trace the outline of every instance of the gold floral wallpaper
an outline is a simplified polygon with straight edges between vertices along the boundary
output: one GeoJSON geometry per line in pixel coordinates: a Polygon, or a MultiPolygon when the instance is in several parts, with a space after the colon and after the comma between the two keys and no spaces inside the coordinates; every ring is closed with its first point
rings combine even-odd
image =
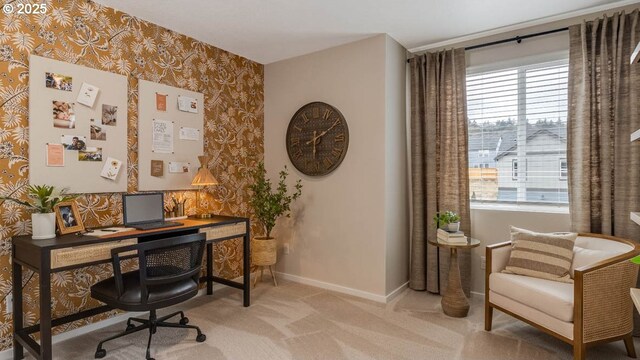
{"type": "MultiPolygon", "coordinates": [[[[205,153],[211,158],[208,166],[222,185],[207,189],[200,202],[214,213],[248,216],[248,170],[263,158],[263,66],[249,60],[129,15],[87,0],[48,0],[46,14],[30,15],[0,15],[0,195],[24,195],[29,173],[28,83],[29,55],[34,54],[128,76],[128,188],[129,192],[137,191],[137,98],[138,78],[205,93],[205,153]]],[[[29,234],[31,229],[30,213],[8,201],[0,207],[0,351],[11,346],[11,314],[5,314],[4,296],[11,290],[11,236],[29,234]]],[[[111,275],[111,265],[101,265],[52,275],[53,291],[52,305],[55,318],[99,305],[89,296],[92,284],[111,275]]],[[[91,194],[77,198],[86,227],[122,223],[120,194],[91,194]]],[[[241,241],[228,241],[215,248],[215,269],[223,277],[234,278],[242,274],[241,241]]],[[[35,323],[38,319],[37,275],[27,270],[23,282],[28,282],[25,288],[26,322],[35,323]]],[[[164,197],[186,198],[190,214],[195,212],[195,192],[173,192],[164,197]]],[[[56,333],[113,315],[105,315],[55,328],[56,333]]],[[[15,5],[21,1],[8,1],[15,5]]]]}

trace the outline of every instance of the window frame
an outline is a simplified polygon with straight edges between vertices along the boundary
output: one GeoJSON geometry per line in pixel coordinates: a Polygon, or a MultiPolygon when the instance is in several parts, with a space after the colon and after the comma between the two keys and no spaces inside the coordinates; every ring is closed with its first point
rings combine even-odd
{"type": "MultiPolygon", "coordinates": [[[[569,51],[558,51],[558,52],[535,56],[519,59],[515,59],[477,66],[471,66],[467,68],[465,79],[471,76],[490,72],[506,70],[518,68],[518,77],[530,70],[542,68],[544,64],[548,64],[554,62],[563,62],[568,66],[569,51]]],[[[543,212],[554,212],[565,213],[564,209],[568,209],[569,200],[562,202],[526,201],[473,199],[469,198],[472,208],[483,209],[509,210],[516,209],[525,208],[529,209],[536,208],[543,212]]],[[[519,171],[518,159],[512,159],[511,172],[511,180],[515,182],[519,181],[518,177],[519,171]],[[516,167],[514,172],[514,162],[516,167]]],[[[558,166],[559,177],[561,181],[566,181],[568,176],[568,163],[566,163],[566,177],[562,178],[561,162],[558,166]]],[[[518,101],[518,112],[522,111],[523,106],[518,101]]],[[[525,169],[524,177],[527,182],[528,175],[525,169]]],[[[566,160],[566,154],[560,158],[566,160]]],[[[525,158],[525,165],[529,159],[525,158]]],[[[567,114],[569,106],[567,101],[567,114]]],[[[562,186],[557,189],[563,189],[562,186]]],[[[479,153],[483,150],[478,150],[479,153]]]]}

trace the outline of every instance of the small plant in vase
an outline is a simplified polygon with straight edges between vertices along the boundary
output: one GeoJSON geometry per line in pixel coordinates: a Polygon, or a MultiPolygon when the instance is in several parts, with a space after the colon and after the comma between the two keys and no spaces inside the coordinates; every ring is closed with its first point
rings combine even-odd
{"type": "Polygon", "coordinates": [[[254,211],[256,218],[264,230],[265,237],[256,237],[252,245],[252,260],[254,266],[268,266],[274,280],[277,286],[271,266],[275,264],[277,259],[276,242],[271,233],[276,224],[277,219],[282,216],[290,217],[290,207],[291,203],[300,197],[302,188],[301,179],[296,182],[293,193],[289,193],[286,181],[288,174],[286,165],[279,175],[279,183],[274,191],[271,180],[266,177],[266,171],[264,163],[260,162],[255,170],[251,172],[254,182],[249,187],[252,192],[252,196],[249,202],[254,211]]]}
{"type": "Polygon", "coordinates": [[[0,200],[14,202],[27,208],[32,212],[32,227],[34,239],[45,239],[55,237],[55,215],[54,208],[59,203],[68,201],[76,197],[67,193],[67,189],[56,190],[54,186],[44,185],[29,185],[27,189],[27,196],[29,200],[23,200],[9,196],[0,196],[0,200]]]}
{"type": "Polygon", "coordinates": [[[455,232],[459,231],[460,225],[460,216],[456,213],[452,211],[447,211],[443,213],[436,213],[433,219],[437,228],[439,228],[449,232],[455,232]]]}

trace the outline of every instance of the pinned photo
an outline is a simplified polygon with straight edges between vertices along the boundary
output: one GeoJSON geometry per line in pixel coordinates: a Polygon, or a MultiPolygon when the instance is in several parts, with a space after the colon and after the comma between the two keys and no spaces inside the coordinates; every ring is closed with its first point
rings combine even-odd
{"type": "MultiPolygon", "coordinates": [[[[90,139],[93,140],[106,141],[107,137],[106,133],[101,126],[96,125],[92,123],[90,126],[90,139]]],[[[93,118],[92,121],[93,123],[93,118]]]]}
{"type": "Polygon", "coordinates": [[[81,161],[88,161],[101,162],[102,160],[102,148],[92,147],[88,147],[84,150],[80,150],[78,153],[78,160],[81,161]]]}
{"type": "Polygon", "coordinates": [[[66,150],[86,150],[86,136],[66,135],[61,135],[61,142],[66,150]]]}
{"type": "Polygon", "coordinates": [[[117,106],[116,106],[104,104],[102,106],[102,125],[115,126],[116,126],[117,118],[117,106]]]}
{"type": "Polygon", "coordinates": [[[75,129],[75,113],[73,109],[73,104],[61,101],[56,101],[52,101],[53,107],[53,119],[54,127],[58,128],[75,129]]]}
{"type": "Polygon", "coordinates": [[[45,86],[48,88],[67,91],[72,91],[72,77],[66,75],[46,72],[45,79],[45,86]]]}

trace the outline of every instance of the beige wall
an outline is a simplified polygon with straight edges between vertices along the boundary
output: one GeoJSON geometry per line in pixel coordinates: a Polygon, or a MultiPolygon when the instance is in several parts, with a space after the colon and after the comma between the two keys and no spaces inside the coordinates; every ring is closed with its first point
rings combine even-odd
{"type": "MultiPolygon", "coordinates": [[[[401,194],[407,190],[403,184],[406,174],[388,187],[386,171],[403,171],[402,165],[386,165],[387,159],[401,158],[402,153],[385,151],[388,141],[399,141],[397,145],[405,149],[404,139],[397,134],[404,134],[404,91],[397,91],[393,87],[404,89],[404,82],[400,86],[387,75],[387,47],[395,54],[399,54],[398,45],[393,45],[385,34],[364,40],[265,66],[265,163],[272,179],[285,164],[291,169],[291,180],[302,178],[304,186],[302,198],[295,204],[292,218],[280,221],[274,232],[279,242],[279,261],[276,269],[281,272],[381,296],[387,294],[387,261],[396,269],[407,268],[408,256],[402,249],[396,250],[394,244],[387,247],[387,237],[391,237],[396,245],[406,243],[407,226],[399,218],[407,204],[392,198],[393,208],[400,210],[393,214],[385,208],[387,189],[401,194]],[[311,101],[323,101],[335,106],[343,113],[349,126],[350,140],[348,151],[343,162],[333,173],[320,178],[303,175],[293,168],[288,158],[285,146],[286,129],[290,119],[297,109],[311,101]],[[283,243],[289,243],[290,253],[285,255],[282,250],[283,243]],[[385,124],[394,115],[400,125],[385,124]],[[385,84],[388,80],[394,83],[388,93],[385,84]],[[387,108],[387,94],[391,99],[387,108]]],[[[406,279],[406,271],[393,271],[389,276],[389,283],[397,283],[402,276],[406,279]]],[[[404,66],[398,76],[404,81],[404,66]]],[[[388,68],[401,68],[395,63],[388,68]]]]}
{"type": "Polygon", "coordinates": [[[385,182],[386,256],[386,294],[390,293],[407,282],[409,275],[409,186],[407,154],[406,117],[406,49],[387,35],[386,40],[386,85],[385,90],[386,105],[385,142],[386,155],[385,160],[385,182]]]}

